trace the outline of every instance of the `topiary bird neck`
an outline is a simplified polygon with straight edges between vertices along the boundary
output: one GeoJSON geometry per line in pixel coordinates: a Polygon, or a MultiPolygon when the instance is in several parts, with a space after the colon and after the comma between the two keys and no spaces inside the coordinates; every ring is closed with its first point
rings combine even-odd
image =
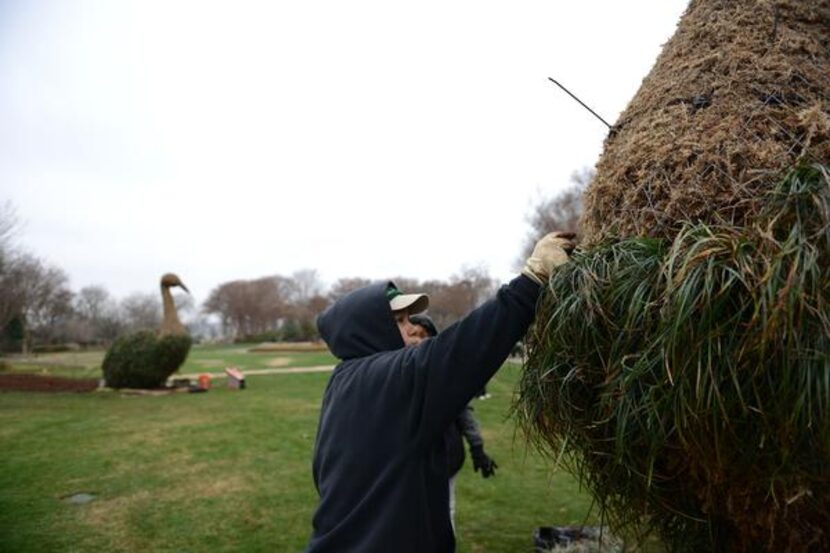
{"type": "Polygon", "coordinates": [[[163,308],[163,317],[159,335],[162,337],[172,335],[187,335],[187,330],[179,320],[174,300],[170,291],[169,286],[162,284],[161,289],[163,308]]]}

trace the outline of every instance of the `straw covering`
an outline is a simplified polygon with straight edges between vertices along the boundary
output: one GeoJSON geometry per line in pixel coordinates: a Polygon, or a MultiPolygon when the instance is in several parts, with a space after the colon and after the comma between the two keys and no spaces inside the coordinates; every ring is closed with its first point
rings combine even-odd
{"type": "Polygon", "coordinates": [[[827,162],[830,154],[830,0],[692,0],[672,39],[667,43],[652,70],[608,137],[594,180],[586,195],[583,225],[588,244],[613,236],[673,237],[684,221],[741,225],[753,219],[763,207],[760,200],[775,181],[774,177],[799,162],[827,162]]]}

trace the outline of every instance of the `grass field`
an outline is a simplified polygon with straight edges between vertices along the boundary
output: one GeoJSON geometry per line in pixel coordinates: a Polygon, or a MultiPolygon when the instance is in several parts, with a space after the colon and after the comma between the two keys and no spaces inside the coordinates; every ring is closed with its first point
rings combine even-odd
{"type": "MultiPolygon", "coordinates": [[[[246,391],[226,390],[219,381],[208,393],[135,396],[111,392],[49,394],[0,392],[0,552],[107,551],[301,551],[307,541],[316,495],[309,471],[320,399],[328,373],[251,376],[246,391]],[[88,504],[74,505],[65,498],[83,491],[97,496],[88,504]]],[[[487,387],[494,397],[474,403],[489,452],[500,464],[496,477],[486,480],[473,472],[468,459],[457,485],[457,524],[460,552],[532,552],[531,531],[540,525],[589,523],[590,500],[567,473],[551,473],[550,462],[527,450],[507,412],[520,368],[507,364],[487,387]]],[[[328,353],[289,354],[290,361],[273,361],[278,355],[250,354],[241,346],[195,347],[183,372],[197,372],[233,364],[248,369],[272,366],[311,366],[331,363],[328,353]]],[[[12,364],[13,370],[45,371],[55,374],[97,376],[94,357],[88,355],[84,364],[61,355],[71,370],[58,363],[59,356],[42,356],[40,366],[12,364]]]]}

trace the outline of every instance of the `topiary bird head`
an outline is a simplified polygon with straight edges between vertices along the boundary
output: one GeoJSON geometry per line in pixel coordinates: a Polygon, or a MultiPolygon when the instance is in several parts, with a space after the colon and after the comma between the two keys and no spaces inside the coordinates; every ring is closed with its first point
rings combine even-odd
{"type": "Polygon", "coordinates": [[[188,289],[176,274],[172,273],[165,273],[161,278],[161,288],[168,288],[177,286],[182,288],[188,293],[190,293],[188,289]]]}

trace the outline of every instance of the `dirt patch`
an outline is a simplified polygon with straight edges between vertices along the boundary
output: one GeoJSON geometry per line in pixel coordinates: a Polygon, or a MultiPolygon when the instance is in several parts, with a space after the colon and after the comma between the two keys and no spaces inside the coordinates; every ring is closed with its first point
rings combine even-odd
{"type": "Polygon", "coordinates": [[[0,374],[0,391],[24,391],[47,392],[88,392],[93,391],[98,388],[99,383],[99,379],[77,379],[29,374],[0,374]]]}
{"type": "Polygon", "coordinates": [[[266,363],[268,367],[284,367],[289,365],[293,361],[291,358],[287,358],[283,357],[284,358],[277,358],[270,360],[266,363]]]}

